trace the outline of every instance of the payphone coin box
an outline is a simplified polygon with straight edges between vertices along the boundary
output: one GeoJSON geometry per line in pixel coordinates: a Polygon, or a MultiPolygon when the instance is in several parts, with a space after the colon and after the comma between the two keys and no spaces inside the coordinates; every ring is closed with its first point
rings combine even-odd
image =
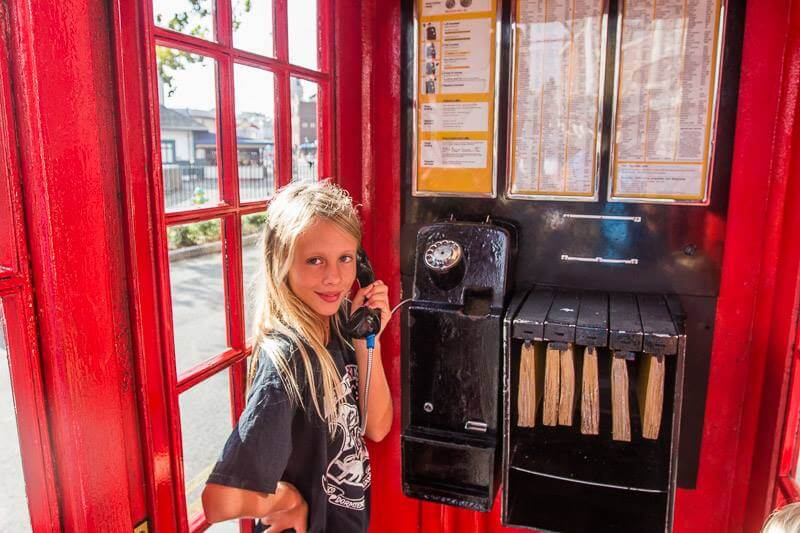
{"type": "Polygon", "coordinates": [[[562,532],[647,532],[670,531],[675,490],[686,339],[683,313],[675,296],[592,291],[579,291],[542,286],[514,294],[505,316],[503,475],[503,524],[510,526],[562,532]],[[588,389],[581,390],[581,376],[588,376],[588,367],[581,355],[591,353],[596,367],[595,404],[598,426],[591,432],[583,423],[592,405],[577,400],[568,407],[576,412],[572,424],[544,424],[543,398],[533,404],[540,408],[522,424],[519,399],[525,397],[523,389],[537,386],[534,379],[522,372],[522,354],[526,346],[542,348],[533,352],[542,357],[551,348],[574,355],[576,398],[588,389]],[[656,429],[648,431],[643,422],[645,402],[654,400],[647,397],[648,357],[663,364],[662,398],[655,405],[656,429]],[[614,411],[620,407],[612,400],[614,358],[618,358],[629,386],[620,394],[628,434],[614,434],[614,411]]]}
{"type": "Polygon", "coordinates": [[[408,380],[403,383],[403,394],[409,406],[408,421],[402,435],[403,490],[409,496],[485,511],[490,509],[499,483],[500,406],[503,316],[509,264],[510,233],[507,229],[491,224],[448,222],[431,224],[420,229],[417,236],[412,302],[409,308],[408,380]]]}

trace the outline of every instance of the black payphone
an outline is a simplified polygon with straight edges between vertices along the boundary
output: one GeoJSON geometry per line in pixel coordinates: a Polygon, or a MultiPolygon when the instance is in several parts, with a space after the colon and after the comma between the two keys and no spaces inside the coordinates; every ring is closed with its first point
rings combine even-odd
{"type": "Polygon", "coordinates": [[[499,481],[500,456],[498,446],[502,425],[500,416],[502,321],[507,292],[512,235],[509,229],[490,223],[468,223],[444,222],[424,226],[417,234],[412,301],[408,308],[409,364],[406,372],[408,416],[402,435],[403,489],[409,495],[484,511],[490,509],[499,481]]]}

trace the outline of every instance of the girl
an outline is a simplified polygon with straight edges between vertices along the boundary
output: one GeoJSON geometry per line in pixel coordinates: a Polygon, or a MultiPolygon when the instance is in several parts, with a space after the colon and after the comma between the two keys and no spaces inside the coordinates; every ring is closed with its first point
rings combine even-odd
{"type": "MultiPolygon", "coordinates": [[[[343,326],[349,314],[365,304],[380,311],[381,334],[391,316],[387,288],[380,280],[359,289],[350,306],[346,297],[356,278],[356,257],[361,237],[360,223],[348,193],[328,182],[290,184],[277,193],[268,207],[263,237],[263,295],[259,297],[253,357],[249,377],[252,383],[245,408],[207,482],[202,498],[206,518],[210,523],[241,517],[258,518],[255,531],[279,532],[293,527],[297,532],[361,532],[368,531],[371,475],[368,455],[359,424],[363,413],[368,351],[364,339],[350,339],[343,326]]],[[[374,347],[365,432],[367,438],[379,442],[389,431],[392,420],[392,403],[381,360],[379,334],[374,347]]]]}

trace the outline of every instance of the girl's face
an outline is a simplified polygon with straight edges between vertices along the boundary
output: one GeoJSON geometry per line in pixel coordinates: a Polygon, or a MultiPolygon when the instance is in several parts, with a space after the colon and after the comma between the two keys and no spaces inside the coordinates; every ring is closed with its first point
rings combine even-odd
{"type": "Polygon", "coordinates": [[[323,219],[318,221],[297,237],[294,258],[288,274],[289,286],[296,296],[320,316],[330,316],[335,314],[355,281],[357,240],[332,222],[323,219]]]}

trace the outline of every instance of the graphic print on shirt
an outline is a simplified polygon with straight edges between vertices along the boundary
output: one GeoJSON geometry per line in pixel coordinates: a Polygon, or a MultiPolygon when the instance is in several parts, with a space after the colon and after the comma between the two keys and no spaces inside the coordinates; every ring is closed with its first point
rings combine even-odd
{"type": "Polygon", "coordinates": [[[336,438],[341,441],[340,449],[328,466],[326,472],[322,477],[322,486],[331,504],[354,510],[363,510],[365,506],[365,490],[370,486],[371,480],[368,452],[364,441],[360,433],[358,409],[357,364],[346,365],[346,371],[342,383],[342,393],[346,395],[351,394],[357,404],[347,403],[341,405],[337,422],[336,438]]]}

